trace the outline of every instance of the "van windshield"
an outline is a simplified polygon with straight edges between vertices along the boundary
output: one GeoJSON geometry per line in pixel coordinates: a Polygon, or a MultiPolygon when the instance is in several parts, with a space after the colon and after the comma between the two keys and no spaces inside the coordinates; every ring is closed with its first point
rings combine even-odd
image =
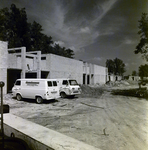
{"type": "Polygon", "coordinates": [[[21,85],[21,81],[19,80],[17,81],[16,81],[15,85],[21,85]]]}
{"type": "Polygon", "coordinates": [[[77,81],[75,80],[69,80],[70,85],[78,85],[77,81]]]}

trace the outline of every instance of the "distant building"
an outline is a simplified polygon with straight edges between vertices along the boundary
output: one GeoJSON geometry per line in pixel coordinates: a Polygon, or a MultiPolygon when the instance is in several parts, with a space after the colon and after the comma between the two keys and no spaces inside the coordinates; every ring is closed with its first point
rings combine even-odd
{"type": "Polygon", "coordinates": [[[26,47],[24,47],[8,49],[8,43],[6,42],[0,41],[0,81],[1,81],[5,82],[4,93],[6,93],[10,91],[16,79],[21,78],[73,78],[77,80],[79,84],[105,84],[108,78],[108,69],[105,67],[100,66],[77,60],[56,55],[52,54],[41,54],[41,51],[30,52],[26,52],[26,47]]]}
{"type": "Polygon", "coordinates": [[[138,76],[129,76],[128,80],[133,81],[139,81],[140,79],[140,77],[138,76]]]}
{"type": "Polygon", "coordinates": [[[122,80],[122,76],[111,74],[113,75],[108,75],[108,77],[107,81],[112,81],[113,82],[122,80]]]}

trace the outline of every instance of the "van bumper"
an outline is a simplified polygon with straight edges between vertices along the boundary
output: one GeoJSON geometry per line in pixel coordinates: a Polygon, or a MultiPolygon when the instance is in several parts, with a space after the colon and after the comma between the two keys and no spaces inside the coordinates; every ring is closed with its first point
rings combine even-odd
{"type": "Polygon", "coordinates": [[[60,95],[59,94],[54,96],[49,95],[45,95],[44,98],[46,100],[50,100],[60,98],[60,95]]]}
{"type": "Polygon", "coordinates": [[[68,90],[70,91],[65,94],[70,95],[80,95],[82,93],[80,91],[76,91],[68,90]]]}

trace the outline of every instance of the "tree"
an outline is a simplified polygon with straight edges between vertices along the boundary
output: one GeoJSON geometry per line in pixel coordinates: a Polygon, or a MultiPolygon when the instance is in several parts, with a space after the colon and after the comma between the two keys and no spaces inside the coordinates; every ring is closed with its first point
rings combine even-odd
{"type": "Polygon", "coordinates": [[[65,55],[70,58],[75,58],[73,57],[74,55],[74,51],[69,48],[65,50],[65,55]]]}
{"type": "Polygon", "coordinates": [[[109,59],[106,61],[106,66],[108,69],[108,71],[109,75],[114,74],[115,70],[114,71],[115,67],[114,65],[115,65],[113,60],[109,59]]]}
{"type": "Polygon", "coordinates": [[[69,58],[73,58],[74,53],[73,50],[69,49],[70,48],[66,49],[64,46],[62,49],[62,46],[61,48],[59,44],[55,44],[53,48],[53,54],[64,56],[69,58]]]}
{"type": "Polygon", "coordinates": [[[8,44],[9,48],[16,47],[24,46],[28,47],[29,44],[30,46],[30,41],[29,34],[28,29],[29,31],[27,20],[27,16],[25,10],[25,8],[19,9],[13,4],[12,4],[10,8],[10,12],[8,8],[1,9],[0,12],[0,40],[8,41],[8,44]]]}
{"type": "Polygon", "coordinates": [[[137,76],[138,75],[137,71],[133,70],[135,71],[132,71],[132,76],[137,76]]]}
{"type": "Polygon", "coordinates": [[[123,75],[126,70],[125,69],[125,65],[122,60],[121,60],[117,58],[116,58],[113,60],[110,59],[106,61],[106,67],[108,68],[109,76],[111,74],[123,76],[123,75]]]}
{"type": "Polygon", "coordinates": [[[42,26],[38,23],[34,21],[30,26],[30,30],[31,42],[31,50],[33,51],[37,50],[41,50],[42,37],[43,35],[41,32],[43,31],[42,26]]]}
{"type": "Polygon", "coordinates": [[[31,24],[30,25],[30,29],[31,45],[31,51],[41,50],[43,54],[52,53],[53,51],[53,47],[50,45],[53,44],[52,38],[50,35],[50,37],[42,33],[43,30],[41,25],[35,21],[31,24]]]}
{"type": "Polygon", "coordinates": [[[135,54],[141,53],[143,58],[147,60],[148,62],[148,17],[147,13],[142,13],[141,19],[139,21],[139,29],[138,34],[139,34],[141,39],[140,40],[139,44],[136,46],[135,54]]]}
{"type": "Polygon", "coordinates": [[[146,63],[145,65],[141,65],[139,68],[139,75],[143,80],[143,77],[148,77],[148,65],[146,63]]]}
{"type": "Polygon", "coordinates": [[[50,53],[56,54],[67,57],[72,58],[73,58],[74,53],[73,50],[69,49],[66,49],[64,46],[63,48],[58,45],[52,46],[53,43],[52,38],[51,36],[48,36],[42,33],[43,31],[42,26],[38,23],[35,21],[32,23],[28,23],[27,21],[27,17],[26,13],[25,8],[20,9],[15,6],[15,4],[12,4],[10,8],[10,11],[8,8],[4,8],[0,10],[0,40],[4,41],[8,41],[8,47],[11,48],[26,46],[27,51],[40,51],[45,54],[50,53]]]}
{"type": "Polygon", "coordinates": [[[122,60],[121,60],[117,58],[114,59],[115,69],[113,70],[115,70],[114,74],[117,75],[121,75],[122,76],[125,71],[125,65],[122,60]]]}

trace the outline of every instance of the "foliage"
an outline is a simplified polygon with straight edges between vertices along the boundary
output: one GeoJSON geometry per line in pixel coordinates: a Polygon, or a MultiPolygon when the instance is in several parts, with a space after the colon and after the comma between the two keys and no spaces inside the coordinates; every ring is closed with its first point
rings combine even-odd
{"type": "Polygon", "coordinates": [[[135,71],[132,71],[132,76],[137,76],[138,75],[137,71],[133,70],[135,71]]]}
{"type": "Polygon", "coordinates": [[[148,62],[148,17],[147,13],[142,13],[141,19],[139,21],[139,30],[138,34],[139,34],[141,39],[140,40],[139,44],[136,46],[135,54],[141,53],[143,58],[145,58],[148,62]]]}
{"type": "Polygon", "coordinates": [[[53,52],[54,54],[64,56],[69,58],[73,58],[74,52],[73,54],[73,50],[69,49],[64,48],[66,47],[61,48],[59,45],[60,44],[55,44],[53,48],[53,52]]]}
{"type": "Polygon", "coordinates": [[[115,69],[115,75],[123,75],[123,74],[125,71],[125,65],[122,60],[121,60],[117,58],[114,59],[115,69]]]}
{"type": "Polygon", "coordinates": [[[121,60],[117,58],[113,59],[115,60],[108,59],[106,62],[106,67],[108,68],[108,72],[109,74],[120,75],[122,76],[124,74],[125,70],[125,65],[122,60],[121,60]]]}
{"type": "Polygon", "coordinates": [[[30,40],[29,32],[26,32],[29,30],[27,20],[27,16],[24,8],[23,7],[20,11],[13,3],[10,8],[10,13],[8,9],[8,8],[1,9],[0,12],[0,40],[8,41],[9,43],[9,48],[16,47],[24,46],[28,47],[30,40]]]}
{"type": "Polygon", "coordinates": [[[111,74],[114,74],[115,66],[114,61],[110,59],[109,58],[106,62],[106,66],[108,69],[109,76],[111,74]]]}
{"type": "Polygon", "coordinates": [[[143,80],[143,77],[148,77],[148,65],[146,63],[145,65],[141,65],[139,68],[139,75],[143,80]]]}
{"type": "Polygon", "coordinates": [[[12,4],[10,8],[10,11],[8,8],[4,8],[0,10],[0,40],[4,41],[8,41],[8,47],[11,48],[26,46],[27,51],[36,51],[40,50],[43,54],[51,53],[64,56],[66,57],[73,58],[74,53],[73,50],[69,49],[66,49],[64,46],[63,48],[58,45],[59,46],[56,45],[52,46],[53,43],[52,38],[51,36],[48,36],[42,33],[43,31],[42,26],[38,23],[35,21],[32,23],[28,23],[27,20],[27,15],[25,9],[25,8],[20,9],[15,6],[15,4],[12,4]]]}

